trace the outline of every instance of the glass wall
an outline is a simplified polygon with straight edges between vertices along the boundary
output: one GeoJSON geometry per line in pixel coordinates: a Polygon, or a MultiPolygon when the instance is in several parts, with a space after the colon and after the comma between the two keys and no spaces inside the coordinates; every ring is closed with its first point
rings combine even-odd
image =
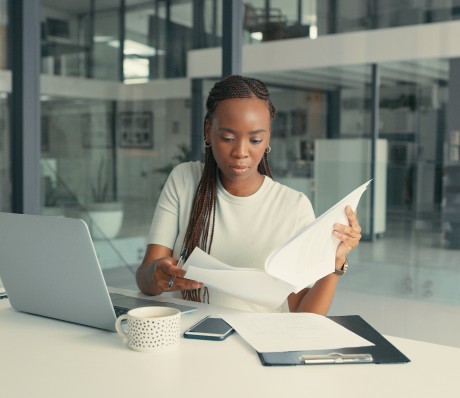
{"type": "MultiPolygon", "coordinates": [[[[43,187],[43,214],[60,215],[83,218],[87,221],[93,238],[103,246],[107,240],[117,239],[126,243],[131,239],[138,239],[142,247],[149,228],[158,196],[169,172],[175,164],[187,160],[190,144],[189,99],[117,101],[54,97],[42,98],[42,165],[43,187]],[[107,226],[105,218],[104,212],[107,216],[107,226]]],[[[137,255],[135,248],[126,247],[129,256],[137,255]]]]}
{"type": "Polygon", "coordinates": [[[50,0],[42,0],[41,5],[41,72],[45,74],[62,76],[85,77],[89,76],[88,65],[89,57],[91,50],[87,36],[84,34],[82,17],[83,13],[87,13],[90,5],[90,0],[84,0],[79,2],[75,2],[71,7],[63,2],[58,2],[50,0]]]}
{"type": "Polygon", "coordinates": [[[0,69],[8,69],[7,60],[7,35],[8,17],[7,0],[0,0],[0,69]]]}
{"type": "MultiPolygon", "coordinates": [[[[371,66],[355,66],[344,68],[335,67],[304,71],[299,70],[259,75],[270,86],[277,113],[273,123],[271,161],[274,177],[279,181],[306,194],[310,199],[318,216],[353,189],[371,178],[371,160],[370,156],[371,140],[371,66]]],[[[369,198],[364,197],[361,203],[360,218],[365,236],[371,233],[371,211],[369,198]]],[[[383,186],[386,184],[386,170],[384,165],[379,163],[378,168],[383,186]]],[[[386,143],[378,141],[378,148],[384,154],[386,150],[386,143]]],[[[383,209],[381,205],[379,217],[384,224],[383,209]]],[[[380,196],[384,195],[383,188],[380,184],[378,190],[380,196]]],[[[385,228],[379,224],[377,228],[385,228]]]]}
{"type": "Polygon", "coordinates": [[[124,2],[124,9],[121,0],[97,1],[86,0],[71,5],[66,2],[57,2],[53,0],[42,0],[42,73],[54,75],[84,77],[105,80],[122,81],[126,83],[144,83],[150,80],[181,77],[186,76],[187,52],[193,47],[193,36],[196,31],[202,32],[203,36],[200,41],[202,47],[219,46],[221,41],[221,1],[213,0],[203,1],[204,8],[193,11],[193,0],[171,1],[156,0],[152,1],[128,0],[124,2]],[[197,19],[204,26],[194,27],[193,17],[195,11],[202,17],[197,19]]]}
{"type": "MultiPolygon", "coordinates": [[[[88,56],[88,67],[87,76],[92,78],[104,80],[121,80],[122,74],[121,53],[125,50],[120,48],[120,40],[122,33],[122,26],[120,4],[119,0],[114,0],[110,5],[106,3],[95,2],[95,10],[88,9],[82,17],[82,24],[85,28],[85,45],[89,47],[88,56]]],[[[131,51],[128,47],[126,51],[131,51]]]]}
{"type": "Polygon", "coordinates": [[[8,92],[10,88],[7,81],[10,81],[10,74],[6,70],[8,67],[8,45],[7,40],[8,18],[7,0],[0,0],[0,211],[11,211],[11,174],[10,149],[9,105],[8,92]]]}
{"type": "Polygon", "coordinates": [[[264,41],[279,40],[300,37],[309,37],[314,39],[319,35],[324,35],[411,25],[442,22],[460,19],[460,2],[456,0],[436,1],[414,0],[388,0],[382,1],[354,0],[344,1],[292,0],[288,1],[274,0],[268,2],[264,0],[244,1],[244,24],[246,43],[258,43],[264,41]]]}
{"type": "MultiPolygon", "coordinates": [[[[42,213],[82,218],[86,220],[105,271],[123,265],[136,267],[142,259],[145,249],[145,238],[149,229],[157,199],[168,174],[174,165],[189,158],[190,142],[190,114],[189,81],[175,81],[175,94],[171,95],[166,86],[134,86],[125,83],[145,83],[150,80],[184,76],[186,72],[186,55],[192,44],[193,17],[192,1],[171,2],[127,0],[123,15],[120,1],[86,1],[73,4],[44,0],[42,4],[42,73],[56,76],[42,81],[42,213]],[[93,78],[98,81],[89,85],[87,80],[74,80],[67,77],[93,78]]],[[[204,45],[218,44],[220,25],[213,20],[220,6],[220,1],[205,1],[203,26],[205,33],[204,45]]]]}
{"type": "MultiPolygon", "coordinates": [[[[369,241],[369,192],[365,193],[358,208],[364,235],[363,243],[349,256],[355,265],[353,275],[342,282],[340,289],[451,304],[460,304],[460,295],[455,287],[459,256],[460,240],[458,215],[460,124],[447,123],[457,114],[451,100],[460,96],[457,80],[460,69],[458,60],[433,59],[414,61],[385,63],[378,65],[380,73],[379,130],[376,151],[376,176],[372,183],[375,189],[376,203],[373,216],[376,239],[369,241]]],[[[270,84],[274,104],[278,113],[273,125],[271,163],[276,179],[308,195],[318,216],[352,189],[370,178],[371,159],[370,154],[372,87],[371,65],[357,65],[265,74],[258,76],[270,84]]]]}
{"type": "Polygon", "coordinates": [[[11,211],[11,175],[10,148],[9,108],[8,103],[8,94],[5,92],[0,92],[0,211],[11,211]]]}
{"type": "Polygon", "coordinates": [[[287,1],[275,0],[268,3],[264,0],[253,0],[244,2],[243,20],[246,42],[255,43],[301,37],[307,37],[316,38],[317,34],[317,4],[316,0],[295,0],[287,1]]]}
{"type": "MultiPolygon", "coordinates": [[[[99,0],[74,1],[42,0],[42,72],[48,76],[42,79],[42,155],[43,213],[84,218],[88,222],[104,272],[123,268],[122,276],[106,280],[113,286],[135,287],[133,275],[125,270],[137,267],[144,254],[145,241],[159,194],[169,172],[175,164],[190,158],[191,136],[191,81],[185,77],[187,52],[194,46],[220,46],[222,37],[221,0],[203,0],[202,14],[196,14],[191,1],[99,0]],[[112,224],[104,228],[103,207],[112,224]]],[[[341,290],[454,304],[458,307],[458,263],[460,244],[458,165],[460,142],[460,121],[456,107],[460,100],[460,64],[457,58],[380,63],[379,137],[375,159],[371,159],[372,65],[327,66],[316,69],[292,70],[287,61],[286,70],[258,75],[269,85],[278,115],[273,123],[271,164],[275,179],[308,194],[318,215],[356,186],[369,179],[372,161],[376,162],[375,188],[376,205],[372,214],[367,192],[359,206],[359,216],[365,236],[358,249],[350,254],[354,272],[339,285],[341,290]],[[370,218],[374,221],[375,240],[371,241],[370,218]]],[[[331,2],[308,0],[286,1],[245,1],[244,25],[246,42],[257,43],[271,40],[321,35],[458,19],[460,5],[455,1],[426,2],[418,1],[365,1],[331,2]]],[[[6,0],[0,0],[0,199],[0,210],[10,210],[9,108],[8,104],[10,72],[6,69],[6,0]]],[[[213,81],[204,79],[203,96],[207,95],[213,81]]]]}
{"type": "MultiPolygon", "coordinates": [[[[380,63],[378,67],[380,83],[378,137],[376,149],[376,174],[372,184],[375,190],[374,227],[375,237],[366,236],[369,226],[369,189],[363,196],[358,208],[358,214],[364,233],[361,243],[348,257],[352,267],[347,277],[340,281],[331,314],[358,312],[385,333],[457,346],[455,333],[444,332],[458,329],[458,319],[455,315],[460,304],[458,263],[460,258],[460,117],[457,110],[460,97],[460,60],[456,59],[430,59],[380,63]],[[421,326],[421,318],[425,324],[436,319],[432,326],[421,326]]],[[[271,163],[276,179],[306,194],[311,199],[317,216],[356,186],[369,179],[371,162],[370,140],[372,105],[372,69],[369,64],[260,74],[261,78],[269,83],[278,116],[273,125],[271,163]],[[297,138],[292,109],[302,109],[307,130],[297,138]]]]}
{"type": "Polygon", "coordinates": [[[320,35],[336,33],[341,33],[366,30],[371,29],[379,29],[430,23],[443,22],[460,19],[460,3],[456,0],[441,1],[407,0],[403,1],[397,0],[374,1],[360,0],[352,0],[345,2],[334,2],[335,6],[331,6],[331,2],[317,1],[318,13],[318,29],[320,35]]]}

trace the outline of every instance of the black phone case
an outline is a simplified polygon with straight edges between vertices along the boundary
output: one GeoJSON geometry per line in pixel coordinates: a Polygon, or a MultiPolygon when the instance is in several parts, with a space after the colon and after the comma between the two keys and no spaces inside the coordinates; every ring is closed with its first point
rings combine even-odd
{"type": "Polygon", "coordinates": [[[217,341],[221,341],[225,339],[232,334],[233,334],[234,330],[233,327],[229,333],[223,336],[216,335],[212,336],[203,335],[197,334],[191,334],[187,333],[197,325],[201,323],[206,319],[210,317],[209,316],[201,320],[191,327],[186,331],[183,333],[184,338],[196,339],[205,340],[217,341]]]}

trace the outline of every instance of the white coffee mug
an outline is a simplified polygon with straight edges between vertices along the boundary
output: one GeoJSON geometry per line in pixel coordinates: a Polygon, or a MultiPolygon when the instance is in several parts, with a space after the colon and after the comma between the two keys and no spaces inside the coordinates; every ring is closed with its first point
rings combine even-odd
{"type": "Polygon", "coordinates": [[[179,345],[180,339],[180,320],[181,315],[180,310],[174,308],[150,306],[137,308],[131,310],[117,318],[115,325],[118,334],[127,339],[127,343],[130,348],[137,351],[147,352],[167,350],[175,348],[179,345]],[[123,320],[127,320],[127,331],[123,330],[121,323],[123,320]]]}

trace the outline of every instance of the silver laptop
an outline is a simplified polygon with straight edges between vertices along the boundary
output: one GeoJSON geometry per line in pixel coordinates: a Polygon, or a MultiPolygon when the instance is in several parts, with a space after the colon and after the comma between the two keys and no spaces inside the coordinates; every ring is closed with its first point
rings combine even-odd
{"type": "Polygon", "coordinates": [[[0,276],[12,307],[16,310],[108,330],[115,331],[114,325],[117,315],[134,307],[158,305],[179,308],[183,314],[197,309],[195,307],[151,299],[145,299],[117,294],[110,295],[107,288],[87,225],[83,220],[70,218],[3,213],[0,212],[0,276]]]}

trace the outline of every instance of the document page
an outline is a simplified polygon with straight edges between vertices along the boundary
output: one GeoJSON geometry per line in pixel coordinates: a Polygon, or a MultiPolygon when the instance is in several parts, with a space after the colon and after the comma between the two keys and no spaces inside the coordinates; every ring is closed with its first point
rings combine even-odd
{"type": "Polygon", "coordinates": [[[272,308],[276,308],[280,306],[291,292],[296,293],[334,271],[335,263],[335,254],[340,240],[332,235],[334,223],[348,224],[345,208],[348,204],[355,210],[362,195],[371,181],[369,181],[356,189],[324,213],[304,229],[275,249],[267,258],[264,265],[265,270],[233,267],[223,263],[196,247],[184,265],[187,278],[202,282],[209,286],[223,291],[243,299],[272,308]]]}
{"type": "Polygon", "coordinates": [[[333,272],[335,267],[335,254],[340,241],[337,237],[332,235],[333,225],[337,223],[348,225],[348,219],[345,212],[345,208],[348,204],[355,212],[360,199],[370,182],[370,180],[356,189],[325,212],[299,233],[274,250],[268,257],[265,264],[265,271],[273,276],[281,279],[288,283],[298,286],[297,292],[321,278],[333,272]]]}
{"type": "Polygon", "coordinates": [[[245,340],[259,353],[272,352],[303,351],[312,350],[322,350],[369,346],[373,346],[374,344],[324,316],[310,313],[235,313],[219,315],[236,330],[241,337],[245,340]]]}
{"type": "Polygon", "coordinates": [[[195,248],[185,264],[186,274],[187,278],[203,282],[209,287],[218,289],[224,292],[238,297],[245,300],[272,308],[279,308],[289,294],[297,288],[289,284],[278,278],[272,276],[263,270],[256,269],[232,267],[216,259],[198,248],[195,248]]]}

